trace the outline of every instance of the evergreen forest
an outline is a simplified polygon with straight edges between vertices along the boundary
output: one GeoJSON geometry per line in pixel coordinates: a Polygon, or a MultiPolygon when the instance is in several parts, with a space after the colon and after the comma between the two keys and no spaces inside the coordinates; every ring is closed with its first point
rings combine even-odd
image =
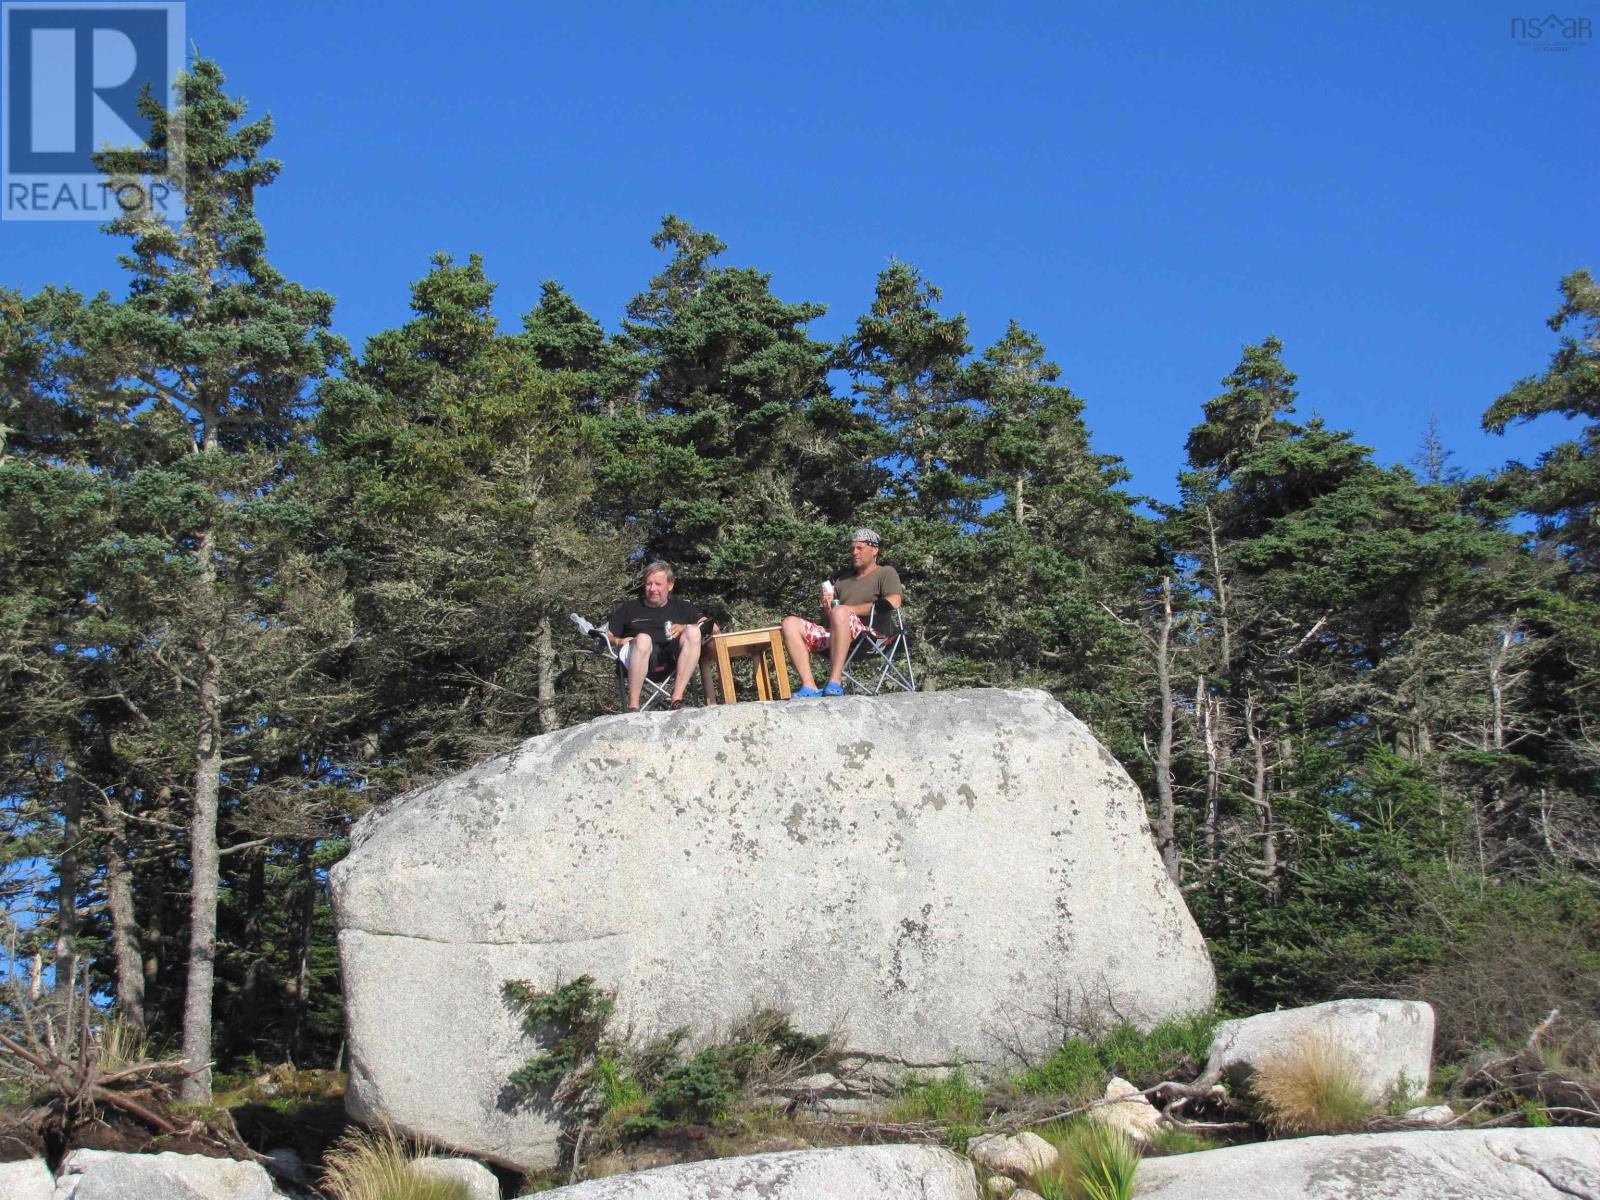
{"type": "MultiPolygon", "coordinates": [[[[108,175],[138,174],[166,152],[185,156],[188,217],[178,228],[134,212],[106,227],[127,279],[123,295],[0,289],[0,870],[9,974],[46,994],[83,992],[190,1063],[334,1065],[342,1054],[341,999],[325,880],[355,818],[378,803],[541,734],[616,710],[610,672],[583,654],[566,614],[604,615],[655,557],[675,565],[679,592],[739,628],[774,623],[838,569],[848,529],[871,523],[905,582],[922,688],[1041,687],[1088,723],[1144,790],[1154,844],[1209,940],[1228,1008],[1243,1013],[1358,994],[1428,999],[1438,1008],[1440,1059],[1522,1039],[1552,1010],[1600,1012],[1600,286],[1585,269],[1551,282],[1551,355],[1519,380],[1483,380],[1486,431],[1555,413],[1556,440],[1536,461],[1466,478],[1432,433],[1408,465],[1380,464],[1358,434],[1299,412],[1292,349],[1264,331],[1255,345],[1217,347],[1215,394],[1195,396],[1178,501],[1160,505],[1132,494],[1119,459],[1095,451],[1085,407],[1038,338],[1018,322],[988,347],[914,264],[890,262],[848,334],[835,343],[811,336],[822,306],[782,296],[712,233],[669,214],[651,238],[661,265],[609,327],[552,280],[516,329],[499,324],[485,262],[438,255],[411,287],[409,320],[353,346],[339,335],[334,297],[275,270],[255,199],[277,177],[268,119],[250,119],[214,64],[200,60],[182,85],[188,137],[168,147],[164,115],[148,151],[104,154],[108,175]]],[[[203,1071],[184,1084],[188,1100],[210,1095],[203,1071]]]]}

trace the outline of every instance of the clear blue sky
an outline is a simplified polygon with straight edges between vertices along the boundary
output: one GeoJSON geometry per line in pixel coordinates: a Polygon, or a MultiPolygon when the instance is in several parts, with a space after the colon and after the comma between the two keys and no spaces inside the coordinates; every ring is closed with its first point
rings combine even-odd
{"type": "MultiPolygon", "coordinates": [[[[1275,332],[1301,379],[1301,412],[1353,430],[1387,462],[1405,462],[1434,411],[1457,466],[1474,471],[1539,452],[1565,433],[1549,420],[1499,440],[1479,431],[1481,412],[1518,377],[1542,371],[1557,340],[1543,324],[1559,302],[1557,280],[1577,266],[1600,270],[1594,116],[1600,109],[1600,43],[1547,54],[1512,41],[1513,3],[1289,5],[841,4],[277,3],[269,6],[190,0],[188,38],[229,75],[230,89],[275,118],[283,178],[261,198],[274,263],[292,277],[335,294],[337,328],[354,342],[407,318],[408,288],[436,250],[482,253],[511,327],[553,276],[609,328],[662,261],[647,239],[669,210],[730,243],[725,262],[769,270],[780,297],[827,304],[815,334],[838,337],[869,302],[876,273],[894,256],[915,263],[969,319],[980,350],[1014,317],[1038,334],[1083,399],[1096,448],[1127,459],[1138,491],[1170,498],[1186,433],[1245,343],[1275,332]]],[[[0,224],[0,283],[30,292],[50,282],[121,292],[115,242],[87,223],[0,224]]]]}

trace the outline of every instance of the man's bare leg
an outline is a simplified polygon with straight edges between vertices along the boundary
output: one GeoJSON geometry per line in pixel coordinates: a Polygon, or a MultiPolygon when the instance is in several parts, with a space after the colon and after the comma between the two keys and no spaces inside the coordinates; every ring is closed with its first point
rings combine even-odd
{"type": "Polygon", "coordinates": [[[810,653],[805,644],[803,633],[803,622],[800,617],[791,615],[785,617],[781,624],[782,637],[790,661],[794,666],[803,687],[816,690],[815,682],[810,663],[810,653]]]}
{"type": "Polygon", "coordinates": [[[844,667],[851,646],[850,627],[851,610],[841,604],[829,610],[831,641],[829,649],[830,655],[830,667],[829,682],[842,683],[844,667]]]}
{"type": "Polygon", "coordinates": [[[678,636],[680,645],[673,691],[671,700],[675,704],[681,701],[701,655],[702,637],[698,624],[689,624],[684,626],[678,636]]]}
{"type": "Polygon", "coordinates": [[[653,643],[649,633],[639,633],[634,637],[629,655],[628,670],[628,710],[632,711],[640,708],[643,683],[648,670],[653,643]]]}

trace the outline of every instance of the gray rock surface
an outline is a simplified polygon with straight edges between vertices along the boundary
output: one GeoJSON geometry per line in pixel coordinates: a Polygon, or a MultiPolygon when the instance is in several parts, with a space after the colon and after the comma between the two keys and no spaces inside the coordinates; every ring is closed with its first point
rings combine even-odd
{"type": "Polygon", "coordinates": [[[1089,1119],[1119,1131],[1137,1144],[1147,1144],[1155,1137],[1161,1126],[1161,1114],[1133,1084],[1119,1077],[1111,1077],[1103,1098],[1112,1102],[1092,1108],[1087,1113],[1089,1119]]]}
{"type": "Polygon", "coordinates": [[[966,1144],[967,1155],[976,1163],[989,1171],[1014,1175],[1030,1175],[1053,1167],[1059,1161],[1059,1151],[1045,1139],[1029,1130],[1013,1136],[998,1134],[981,1135],[969,1138],[966,1144]]]}
{"type": "Polygon", "coordinates": [[[51,1200],[54,1187],[54,1180],[45,1162],[39,1159],[0,1163],[0,1200],[51,1200]]]}
{"type": "Polygon", "coordinates": [[[1140,1200],[1393,1200],[1600,1200],[1600,1130],[1549,1128],[1464,1131],[1426,1131],[1289,1139],[1142,1161],[1137,1170],[1135,1192],[1140,1200]]]}
{"type": "Polygon", "coordinates": [[[643,1037],[685,1024],[707,1038],[748,1014],[756,1003],[780,1006],[804,1032],[839,1031],[850,1052],[897,1070],[966,1062],[978,1073],[1011,1065],[1004,1046],[1043,1056],[1061,1040],[1056,1006],[1106,1003],[1145,1024],[1205,1007],[1214,994],[1214,976],[1201,936],[1154,853],[1139,791],[1083,725],[1044,692],[991,690],[729,706],[607,718],[541,737],[444,783],[400,797],[357,823],[350,855],[331,872],[348,1014],[351,1113],[476,1156],[528,1169],[553,1162],[557,1127],[549,1114],[505,1094],[507,1076],[534,1051],[500,997],[508,978],[548,987],[586,973],[618,994],[618,1022],[643,1037]]]}
{"type": "Polygon", "coordinates": [[[255,1163],[168,1152],[157,1154],[135,1154],[79,1149],[67,1156],[58,1175],[52,1200],[281,1200],[264,1168],[255,1163]]]}
{"type": "Polygon", "coordinates": [[[438,1179],[460,1183],[466,1190],[468,1200],[502,1200],[499,1182],[492,1172],[477,1162],[467,1159],[432,1156],[416,1160],[409,1165],[409,1172],[428,1179],[438,1179]]]}
{"type": "Polygon", "coordinates": [[[1226,1078],[1235,1089],[1246,1085],[1257,1064],[1308,1037],[1321,1039],[1348,1057],[1369,1100],[1382,1103],[1404,1081],[1415,1092],[1425,1092],[1430,1082],[1435,1017],[1431,1006],[1424,1002],[1377,999],[1350,999],[1273,1012],[1221,1023],[1214,1034],[1202,1083],[1226,1078]]]}
{"type": "Polygon", "coordinates": [[[592,1181],[540,1193],[541,1200],[871,1200],[980,1200],[972,1165],[945,1149],[922,1146],[873,1146],[791,1151],[677,1165],[592,1181]]]}

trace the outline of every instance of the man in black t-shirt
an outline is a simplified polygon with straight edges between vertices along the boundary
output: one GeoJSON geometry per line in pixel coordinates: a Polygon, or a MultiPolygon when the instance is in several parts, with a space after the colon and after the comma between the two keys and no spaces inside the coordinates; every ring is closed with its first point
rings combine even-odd
{"type": "MultiPolygon", "coordinates": [[[[675,660],[677,667],[670,707],[681,708],[683,694],[701,656],[703,615],[698,608],[672,595],[676,575],[666,562],[655,561],[645,568],[642,598],[633,598],[618,605],[606,622],[611,643],[619,649],[619,656],[628,673],[628,711],[639,711],[644,678],[648,671],[675,660]]],[[[714,695],[707,682],[707,696],[714,695]]]]}

